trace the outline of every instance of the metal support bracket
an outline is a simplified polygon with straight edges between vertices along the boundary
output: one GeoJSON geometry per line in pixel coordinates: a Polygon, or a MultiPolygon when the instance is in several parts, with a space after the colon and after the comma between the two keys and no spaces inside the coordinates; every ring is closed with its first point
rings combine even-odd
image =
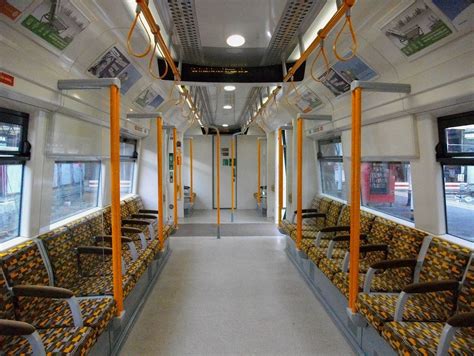
{"type": "Polygon", "coordinates": [[[298,117],[304,119],[302,120],[317,121],[332,121],[332,115],[314,114],[308,114],[300,113],[296,116],[298,117]]]}
{"type": "Polygon", "coordinates": [[[151,113],[128,113],[126,117],[128,118],[126,119],[154,119],[158,117],[162,117],[163,116],[161,112],[155,112],[151,113]]]}
{"type": "Polygon", "coordinates": [[[58,90],[77,90],[98,89],[107,88],[113,85],[120,89],[122,84],[118,78],[101,78],[99,79],[78,79],[58,80],[58,85],[57,83],[58,90]]]}
{"type": "Polygon", "coordinates": [[[405,93],[407,94],[411,92],[411,85],[409,84],[390,83],[382,82],[377,82],[363,81],[355,80],[351,82],[351,91],[355,90],[356,88],[360,88],[366,91],[384,92],[401,93],[405,93]]]}

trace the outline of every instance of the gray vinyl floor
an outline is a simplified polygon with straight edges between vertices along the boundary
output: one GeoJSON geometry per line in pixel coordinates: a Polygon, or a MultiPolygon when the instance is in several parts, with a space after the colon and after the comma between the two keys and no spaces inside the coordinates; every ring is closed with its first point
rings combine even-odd
{"type": "MultiPolygon", "coordinates": [[[[284,253],[284,238],[280,236],[256,236],[251,234],[248,224],[236,224],[229,228],[229,235],[218,240],[213,236],[171,236],[172,255],[160,276],[122,350],[122,355],[350,355],[354,353],[284,253]],[[243,229],[250,234],[245,236],[239,234],[243,229]]],[[[266,228],[271,230],[272,226],[268,222],[266,228]]]]}

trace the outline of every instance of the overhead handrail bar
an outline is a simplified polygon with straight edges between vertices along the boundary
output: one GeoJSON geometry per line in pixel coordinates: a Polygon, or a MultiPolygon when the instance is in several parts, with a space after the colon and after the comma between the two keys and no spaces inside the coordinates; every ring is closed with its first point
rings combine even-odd
{"type": "Polygon", "coordinates": [[[136,15],[132,23],[128,33],[127,40],[127,48],[129,53],[133,56],[139,58],[143,58],[148,55],[151,49],[151,37],[144,25],[143,21],[140,16],[141,12],[139,7],[137,5],[136,15]],[[142,25],[145,29],[145,31],[147,38],[147,46],[144,52],[140,53],[136,53],[133,49],[131,43],[132,36],[138,21],[139,20],[142,25]]]}
{"type": "MultiPolygon", "coordinates": [[[[331,18],[323,28],[319,31],[317,36],[294,64],[283,78],[283,82],[287,82],[294,76],[296,72],[308,58],[311,54],[318,46],[322,38],[326,38],[329,33],[337,24],[341,18],[345,16],[347,11],[354,6],[356,0],[345,0],[342,4],[331,18]]],[[[281,85],[275,89],[273,91],[271,95],[275,97],[281,89],[281,85]]],[[[247,127],[255,120],[258,115],[253,115],[247,127]]],[[[270,100],[267,100],[262,107],[266,107],[266,106],[270,100]]],[[[136,0],[139,1],[145,1],[143,0],[136,0]]]]}
{"type": "Polygon", "coordinates": [[[359,289],[359,265],[360,243],[360,201],[361,183],[360,179],[361,173],[361,143],[362,109],[362,90],[383,92],[402,93],[408,94],[411,90],[411,86],[407,84],[391,83],[381,83],[362,81],[353,81],[351,84],[352,106],[351,149],[351,191],[350,214],[350,239],[349,298],[347,313],[350,318],[354,316],[357,311],[356,306],[356,302],[359,289]]]}
{"type": "Polygon", "coordinates": [[[335,40],[333,44],[333,51],[336,57],[339,61],[347,61],[351,59],[355,56],[357,52],[358,46],[357,38],[353,26],[351,18],[351,11],[349,8],[346,12],[345,18],[346,18],[344,23],[342,27],[336,36],[335,40]],[[337,45],[340,37],[346,26],[347,25],[348,25],[352,40],[351,49],[351,53],[348,57],[344,57],[339,54],[337,50],[337,45]]]}
{"type": "Polygon", "coordinates": [[[109,88],[110,104],[110,161],[111,217],[112,251],[113,291],[116,309],[117,316],[121,316],[124,310],[123,297],[122,274],[122,256],[121,233],[121,217],[120,194],[120,90],[121,84],[119,78],[102,78],[104,79],[63,80],[59,80],[57,85],[59,90],[84,90],[109,88]]]}
{"type": "Polygon", "coordinates": [[[164,247],[164,238],[163,229],[164,223],[163,218],[164,214],[163,205],[163,120],[161,111],[154,113],[131,113],[127,114],[127,119],[156,119],[156,127],[157,143],[156,147],[157,163],[157,200],[158,222],[158,232],[159,246],[160,252],[164,247]]]}

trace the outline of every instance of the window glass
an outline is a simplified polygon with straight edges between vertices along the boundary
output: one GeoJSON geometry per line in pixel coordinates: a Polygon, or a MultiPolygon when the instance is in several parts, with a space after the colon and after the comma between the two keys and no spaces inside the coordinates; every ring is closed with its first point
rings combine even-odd
{"type": "Polygon", "coordinates": [[[134,170],[135,162],[133,161],[121,161],[120,166],[120,190],[121,196],[127,195],[132,193],[133,183],[134,170]]]}
{"type": "Polygon", "coordinates": [[[55,162],[54,168],[53,189],[53,198],[50,223],[53,223],[92,208],[97,207],[100,182],[100,162],[55,162]]]}
{"type": "Polygon", "coordinates": [[[22,164],[0,164],[0,242],[1,242],[19,235],[19,229],[21,205],[22,188],[23,166],[22,164]]]}
{"type": "Polygon", "coordinates": [[[343,162],[328,161],[322,160],[320,163],[321,168],[322,190],[323,193],[342,199],[346,200],[346,183],[343,166],[343,162]]]}
{"type": "Polygon", "coordinates": [[[136,141],[130,141],[124,142],[123,140],[120,144],[120,156],[123,157],[134,157],[135,153],[135,149],[136,141]]]}
{"type": "Polygon", "coordinates": [[[448,233],[468,240],[474,242],[474,166],[470,165],[445,165],[443,168],[445,193],[445,197],[447,224],[447,229],[448,233]]]}
{"type": "Polygon", "coordinates": [[[413,221],[413,203],[410,166],[409,162],[363,162],[361,168],[361,201],[362,205],[405,220],[413,221]]]}
{"type": "Polygon", "coordinates": [[[321,142],[319,148],[320,146],[320,155],[323,157],[342,157],[342,143],[340,142],[321,142]]]}
{"type": "Polygon", "coordinates": [[[20,151],[22,139],[22,125],[12,123],[0,122],[0,151],[5,151],[14,153],[20,151]]]}
{"type": "Polygon", "coordinates": [[[467,125],[452,127],[445,129],[447,153],[459,153],[474,152],[474,124],[470,124],[472,125],[467,125]]]}

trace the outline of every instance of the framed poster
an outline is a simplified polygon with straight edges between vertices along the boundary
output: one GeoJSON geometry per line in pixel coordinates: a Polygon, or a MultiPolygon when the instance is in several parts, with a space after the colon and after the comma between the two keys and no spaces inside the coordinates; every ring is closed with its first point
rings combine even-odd
{"type": "Polygon", "coordinates": [[[437,14],[433,10],[428,4],[426,0],[416,0],[414,3],[403,10],[381,29],[387,37],[405,56],[409,57],[419,53],[425,52],[429,48],[443,39],[451,35],[453,31],[443,19],[437,14]]]}
{"type": "Polygon", "coordinates": [[[9,18],[9,19],[14,21],[31,5],[34,0],[0,0],[0,14],[2,14],[9,18]]]}
{"type": "Polygon", "coordinates": [[[35,36],[45,41],[54,47],[62,51],[73,41],[75,37],[83,31],[90,23],[86,17],[82,13],[70,0],[57,1],[43,0],[37,7],[22,20],[21,25],[29,31],[35,36]]]}
{"type": "MultiPolygon", "coordinates": [[[[354,57],[344,62],[342,61],[337,62],[327,71],[322,75],[319,78],[322,82],[336,97],[342,95],[350,90],[350,83],[354,80],[362,80],[367,81],[373,79],[379,75],[358,56],[354,56],[354,57]]],[[[350,53],[347,53],[343,56],[348,57],[350,53]]]]}
{"type": "Polygon", "coordinates": [[[161,104],[164,100],[157,92],[157,91],[150,86],[149,87],[142,91],[139,95],[134,101],[134,103],[143,109],[148,109],[150,110],[157,109],[161,104]]]}
{"type": "Polygon", "coordinates": [[[114,46],[106,52],[91,65],[88,70],[89,73],[98,78],[118,78],[121,82],[121,94],[126,94],[131,87],[143,76],[140,73],[128,59],[118,48],[114,46]]]}
{"type": "Polygon", "coordinates": [[[471,0],[432,0],[433,4],[448,18],[453,26],[459,31],[466,29],[472,28],[474,20],[474,2],[471,0]]]}
{"type": "Polygon", "coordinates": [[[300,94],[298,98],[296,91],[293,90],[289,95],[288,100],[292,103],[303,113],[308,113],[312,111],[323,104],[321,100],[314,91],[313,91],[304,84],[300,89],[300,94]]]}

